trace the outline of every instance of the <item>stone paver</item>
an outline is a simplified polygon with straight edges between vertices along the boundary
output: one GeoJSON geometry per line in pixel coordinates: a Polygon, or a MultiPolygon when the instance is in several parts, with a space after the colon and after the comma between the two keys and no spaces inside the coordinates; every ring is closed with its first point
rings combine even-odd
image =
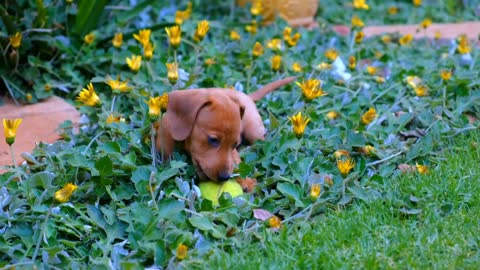
{"type": "MultiPolygon", "coordinates": [[[[66,120],[71,120],[75,123],[78,123],[79,117],[79,113],[74,107],[58,97],[53,97],[36,104],[19,106],[10,100],[6,100],[6,104],[0,106],[0,121],[3,122],[3,118],[23,118],[23,122],[18,128],[15,142],[13,146],[16,154],[16,161],[20,164],[23,160],[19,155],[24,152],[31,152],[35,146],[37,142],[44,142],[51,143],[59,139],[59,135],[56,131],[59,125],[66,120]]],[[[8,146],[5,141],[3,127],[3,123],[1,128],[2,132],[0,136],[0,167],[8,165],[12,165],[12,162],[8,146]]],[[[0,173],[4,172],[0,168],[0,173]]]]}
{"type": "MultiPolygon", "coordinates": [[[[385,33],[394,33],[398,32],[402,35],[411,34],[418,38],[424,37],[433,38],[437,31],[441,33],[442,39],[450,39],[458,37],[461,34],[466,34],[469,39],[472,40],[478,41],[480,33],[480,22],[464,22],[460,23],[448,24],[439,23],[435,23],[431,25],[425,30],[416,31],[419,29],[419,25],[399,25],[377,26],[368,26],[363,29],[365,36],[370,36],[381,35],[385,33]]],[[[345,35],[349,33],[349,26],[333,26],[334,30],[340,34],[345,35]]]]}

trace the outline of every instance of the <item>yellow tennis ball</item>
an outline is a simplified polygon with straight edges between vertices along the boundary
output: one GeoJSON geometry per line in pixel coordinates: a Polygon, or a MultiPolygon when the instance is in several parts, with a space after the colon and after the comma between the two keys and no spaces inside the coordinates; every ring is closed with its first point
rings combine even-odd
{"type": "Polygon", "coordinates": [[[202,197],[211,201],[212,201],[213,206],[217,206],[219,204],[218,200],[220,192],[219,193],[220,185],[220,184],[214,182],[208,181],[210,182],[201,182],[199,185],[202,197]]]}
{"type": "Polygon", "coordinates": [[[243,190],[239,183],[237,181],[233,180],[230,180],[223,183],[220,188],[220,194],[224,192],[226,192],[230,194],[232,198],[239,196],[243,194],[243,190]]]}

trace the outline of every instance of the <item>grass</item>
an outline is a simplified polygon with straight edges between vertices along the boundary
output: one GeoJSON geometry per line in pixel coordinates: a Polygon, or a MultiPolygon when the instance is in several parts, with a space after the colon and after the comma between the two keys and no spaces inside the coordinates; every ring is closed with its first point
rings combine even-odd
{"type": "Polygon", "coordinates": [[[258,236],[258,241],[240,246],[233,252],[219,252],[212,255],[206,264],[215,269],[376,269],[477,269],[480,264],[480,238],[478,231],[480,216],[480,169],[478,165],[480,161],[480,132],[476,131],[446,143],[446,155],[436,160],[438,164],[428,175],[407,174],[391,178],[384,183],[385,196],[368,204],[359,201],[344,209],[332,209],[308,222],[289,223],[278,233],[268,232],[264,235],[258,236]],[[417,208],[420,214],[404,214],[400,210],[408,200],[412,211],[417,208]]]}

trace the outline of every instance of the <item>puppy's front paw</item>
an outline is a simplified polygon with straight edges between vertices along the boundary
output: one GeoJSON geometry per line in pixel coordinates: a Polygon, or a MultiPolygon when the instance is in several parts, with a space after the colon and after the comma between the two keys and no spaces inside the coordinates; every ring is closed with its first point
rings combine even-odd
{"type": "Polygon", "coordinates": [[[242,188],[244,192],[248,193],[252,192],[255,187],[257,184],[257,180],[254,178],[250,178],[246,177],[248,178],[237,178],[236,180],[240,185],[242,188]]]}

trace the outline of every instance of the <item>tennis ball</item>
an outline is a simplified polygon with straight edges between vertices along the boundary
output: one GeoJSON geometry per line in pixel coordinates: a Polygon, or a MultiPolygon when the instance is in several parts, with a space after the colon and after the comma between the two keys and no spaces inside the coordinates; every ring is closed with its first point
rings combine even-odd
{"type": "Polygon", "coordinates": [[[239,196],[243,194],[243,190],[239,183],[237,181],[233,180],[230,180],[223,183],[220,188],[220,194],[224,192],[226,192],[230,194],[232,198],[235,197],[239,196]]]}
{"type": "Polygon", "coordinates": [[[243,190],[241,186],[234,180],[230,180],[220,184],[211,181],[207,182],[202,182],[198,185],[202,194],[202,197],[211,201],[212,201],[213,206],[218,206],[219,202],[218,200],[222,193],[225,192],[229,193],[232,198],[239,196],[243,194],[243,190]]]}
{"type": "Polygon", "coordinates": [[[199,185],[202,197],[211,201],[214,206],[216,206],[219,204],[218,199],[220,193],[219,192],[220,184],[213,182],[208,181],[210,182],[201,182],[199,185]]]}

